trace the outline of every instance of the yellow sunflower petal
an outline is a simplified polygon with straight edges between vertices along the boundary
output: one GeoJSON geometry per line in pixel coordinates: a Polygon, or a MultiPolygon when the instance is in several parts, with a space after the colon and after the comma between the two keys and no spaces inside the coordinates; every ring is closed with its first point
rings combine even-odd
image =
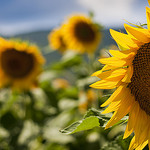
{"type": "Polygon", "coordinates": [[[106,65],[110,64],[108,65],[118,67],[126,65],[128,63],[124,60],[121,60],[115,57],[112,57],[108,58],[102,58],[98,60],[103,64],[108,64],[106,65]]]}
{"type": "Polygon", "coordinates": [[[137,150],[141,150],[148,144],[148,140],[147,140],[143,143],[139,145],[135,140],[135,136],[134,136],[131,141],[129,147],[129,149],[127,150],[135,150],[133,149],[137,150]]]}
{"type": "Polygon", "coordinates": [[[116,123],[126,115],[127,115],[132,107],[133,107],[134,103],[133,97],[129,92],[129,96],[128,94],[125,98],[122,99],[118,110],[115,112],[109,121],[106,126],[106,128],[108,128],[112,126],[116,123]]]}
{"type": "Polygon", "coordinates": [[[132,150],[136,148],[138,145],[139,144],[135,143],[135,136],[134,136],[131,141],[129,147],[129,149],[127,150],[132,150]]]}
{"type": "Polygon", "coordinates": [[[136,122],[135,131],[134,130],[135,134],[135,138],[137,142],[141,144],[143,141],[144,140],[145,140],[146,137],[144,137],[148,135],[147,134],[143,134],[143,136],[141,137],[145,138],[143,139],[140,138],[143,132],[145,127],[147,126],[147,113],[146,115],[145,111],[141,110],[139,110],[139,114],[136,122]]]}
{"type": "Polygon", "coordinates": [[[139,112],[139,106],[138,101],[137,103],[136,101],[134,106],[129,114],[128,126],[129,130],[130,130],[135,127],[137,118],[138,118],[139,112]]]}
{"type": "Polygon", "coordinates": [[[117,100],[115,99],[120,96],[120,94],[121,96],[124,91],[123,89],[125,88],[123,84],[122,86],[119,86],[116,90],[106,102],[101,105],[101,107],[104,107],[111,103],[113,100],[117,100]]]}
{"type": "Polygon", "coordinates": [[[112,36],[117,43],[125,48],[130,49],[132,47],[133,48],[137,48],[138,47],[136,43],[134,43],[134,42],[130,37],[129,35],[115,31],[115,30],[110,29],[110,32],[112,36]]]}
{"type": "MultiPolygon", "coordinates": [[[[146,38],[150,38],[150,34],[148,30],[144,28],[131,27],[137,30],[137,32],[138,30],[140,34],[141,33],[145,35],[146,36],[148,37],[146,38]]],[[[133,36],[135,35],[133,35],[129,32],[127,30],[127,32],[132,38],[137,39],[133,36]]],[[[130,26],[126,24],[125,23],[125,27],[126,25],[130,27],[132,26],[130,26]]],[[[140,40],[139,42],[141,42],[140,40]]]]}
{"type": "Polygon", "coordinates": [[[136,52],[132,52],[129,50],[122,51],[114,50],[109,50],[110,53],[115,57],[121,59],[131,59],[129,58],[134,57],[135,53],[136,52]]]}
{"type": "MultiPolygon", "coordinates": [[[[150,127],[149,129],[149,125],[148,125],[144,127],[142,132],[139,137],[139,140],[141,144],[146,140],[147,140],[147,132],[148,134],[150,127]]],[[[145,119],[144,122],[146,121],[145,119]]],[[[148,122],[147,121],[147,123],[148,123],[148,122]]]]}
{"type": "Polygon", "coordinates": [[[131,135],[132,131],[133,133],[133,128],[129,130],[129,123],[128,121],[126,128],[123,138],[124,139],[131,135]]]}
{"type": "Polygon", "coordinates": [[[141,150],[148,144],[148,140],[138,146],[135,150],[141,150]]]}
{"type": "Polygon", "coordinates": [[[105,65],[102,69],[93,73],[92,76],[97,76],[103,72],[107,71],[112,69],[112,66],[105,65]]]}
{"type": "Polygon", "coordinates": [[[147,23],[148,30],[150,31],[150,8],[146,7],[146,11],[147,23]]]}
{"type": "Polygon", "coordinates": [[[119,68],[115,66],[112,66],[106,65],[100,70],[95,72],[90,76],[97,76],[97,77],[102,73],[116,70],[117,69],[119,68]]]}
{"type": "Polygon", "coordinates": [[[130,64],[127,70],[126,74],[122,80],[120,81],[127,83],[131,82],[131,78],[133,74],[133,66],[131,65],[130,64]]]}
{"type": "Polygon", "coordinates": [[[111,81],[116,81],[117,79],[117,81],[122,79],[124,77],[127,70],[127,68],[123,69],[119,69],[113,70],[102,72],[96,76],[102,79],[108,80],[111,81]]]}
{"type": "Polygon", "coordinates": [[[101,80],[99,82],[98,80],[95,84],[94,82],[92,85],[89,86],[91,87],[99,89],[111,89],[116,88],[119,82],[120,81],[112,82],[114,81],[101,80]]]}
{"type": "Polygon", "coordinates": [[[114,111],[118,109],[120,106],[121,101],[113,101],[115,102],[111,102],[111,104],[101,113],[104,114],[109,113],[114,111]]]}
{"type": "Polygon", "coordinates": [[[118,104],[120,104],[121,101],[125,101],[123,100],[127,97],[128,91],[127,92],[126,87],[122,87],[122,89],[120,85],[119,87],[121,88],[119,88],[120,92],[118,95],[112,95],[112,99],[110,96],[110,101],[108,98],[109,101],[107,102],[112,101],[110,105],[101,113],[103,114],[107,113],[117,110],[115,108],[115,104],[117,108],[118,104]]]}
{"type": "Polygon", "coordinates": [[[143,31],[137,28],[133,27],[132,27],[126,24],[125,25],[124,24],[126,31],[132,35],[138,40],[141,42],[145,43],[149,42],[150,39],[149,38],[146,34],[145,36],[145,32],[141,32],[143,31]]]}

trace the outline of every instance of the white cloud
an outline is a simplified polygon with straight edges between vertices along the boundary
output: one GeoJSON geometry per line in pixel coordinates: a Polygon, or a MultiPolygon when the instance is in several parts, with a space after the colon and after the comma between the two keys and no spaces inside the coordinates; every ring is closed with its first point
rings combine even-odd
{"type": "Polygon", "coordinates": [[[5,0],[3,5],[0,5],[0,34],[7,35],[11,35],[20,33],[27,32],[34,30],[38,30],[42,29],[51,28],[51,26],[57,25],[63,21],[65,17],[73,13],[78,12],[80,13],[85,12],[85,13],[91,10],[94,12],[95,16],[95,20],[102,23],[103,26],[109,27],[114,25],[115,26],[119,26],[124,25],[122,24],[126,22],[123,19],[129,20],[127,21],[134,23],[140,22],[143,23],[147,22],[145,20],[145,7],[147,4],[147,0],[91,0],[43,0],[12,0],[14,1],[5,0]]]}
{"type": "MultiPolygon", "coordinates": [[[[139,17],[139,13],[142,13],[137,11],[139,10],[134,9],[134,6],[137,1],[138,0],[78,0],[78,3],[87,9],[93,11],[95,15],[95,19],[103,24],[108,26],[114,24],[112,25],[118,26],[122,25],[125,21],[122,19],[125,19],[131,22],[137,23],[137,21],[143,21],[143,12],[139,17]]],[[[144,13],[145,8],[143,6],[143,11],[144,13]]]]}
{"type": "Polygon", "coordinates": [[[76,2],[76,0],[49,0],[20,0],[14,0],[6,3],[6,2],[2,5],[0,5],[0,34],[5,35],[14,35],[20,33],[28,32],[37,30],[48,29],[61,23],[64,19],[67,16],[74,12],[82,11],[83,13],[84,9],[84,8],[76,2]]]}

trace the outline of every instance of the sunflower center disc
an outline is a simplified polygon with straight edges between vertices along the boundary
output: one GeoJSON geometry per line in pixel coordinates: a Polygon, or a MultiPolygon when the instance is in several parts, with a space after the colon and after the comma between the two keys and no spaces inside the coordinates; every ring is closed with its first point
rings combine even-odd
{"type": "Polygon", "coordinates": [[[131,93],[135,96],[135,100],[138,101],[139,104],[142,110],[143,109],[149,116],[150,114],[150,43],[146,43],[148,44],[145,44],[138,50],[132,63],[133,63],[133,75],[131,79],[131,84],[130,82],[128,86],[131,90],[131,93]]]}
{"type": "Polygon", "coordinates": [[[85,42],[90,42],[94,41],[95,37],[95,33],[90,25],[91,24],[88,24],[84,22],[80,22],[76,24],[75,27],[75,35],[80,41],[85,42]]]}
{"type": "Polygon", "coordinates": [[[32,55],[25,52],[14,50],[16,49],[9,49],[11,50],[7,50],[2,53],[1,58],[1,66],[4,72],[9,76],[13,78],[22,78],[29,74],[33,68],[34,66],[34,59],[32,55]]]}

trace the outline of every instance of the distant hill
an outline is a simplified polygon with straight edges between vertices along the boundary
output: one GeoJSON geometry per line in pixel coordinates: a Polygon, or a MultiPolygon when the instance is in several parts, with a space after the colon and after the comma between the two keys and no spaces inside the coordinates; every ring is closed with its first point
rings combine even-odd
{"type": "MultiPolygon", "coordinates": [[[[29,41],[36,44],[42,49],[43,49],[48,46],[48,38],[47,40],[48,34],[49,34],[51,30],[46,30],[48,31],[40,31],[27,33],[21,34],[11,37],[6,37],[9,38],[20,38],[20,39],[29,41]]],[[[114,40],[112,38],[110,34],[108,29],[106,29],[102,31],[102,39],[99,49],[100,50],[102,48],[110,46],[108,45],[116,44],[114,40]]],[[[46,56],[47,62],[48,63],[53,62],[59,60],[61,58],[61,54],[60,56],[59,52],[55,51],[52,53],[44,54],[45,58],[46,56]]],[[[122,31],[124,31],[123,29],[122,31]]]]}
{"type": "Polygon", "coordinates": [[[48,42],[47,37],[51,30],[47,31],[49,30],[45,31],[40,31],[27,33],[16,35],[15,38],[22,38],[20,39],[30,41],[34,43],[35,43],[40,47],[44,47],[48,45],[48,42]]]}
{"type": "MultiPolygon", "coordinates": [[[[46,30],[48,31],[40,31],[27,33],[21,34],[14,36],[14,38],[21,38],[23,40],[27,40],[37,44],[40,47],[44,47],[48,45],[48,42],[47,37],[51,30],[46,30]]],[[[111,37],[108,29],[106,29],[102,31],[102,41],[100,47],[100,48],[105,47],[112,44],[115,44],[114,40],[111,37]]]]}

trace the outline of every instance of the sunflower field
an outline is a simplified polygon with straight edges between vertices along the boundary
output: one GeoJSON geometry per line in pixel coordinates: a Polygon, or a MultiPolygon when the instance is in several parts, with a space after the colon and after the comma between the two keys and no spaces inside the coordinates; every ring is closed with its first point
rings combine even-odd
{"type": "Polygon", "coordinates": [[[127,22],[124,26],[125,29],[116,30],[110,29],[110,35],[99,22],[95,22],[93,13],[91,11],[88,15],[82,14],[72,14],[58,26],[49,31],[39,41],[32,41],[29,35],[25,37],[0,37],[0,150],[135,150],[146,150],[150,149],[150,54],[150,8],[146,6],[146,11],[147,23],[143,25],[138,25],[127,22]]]}

